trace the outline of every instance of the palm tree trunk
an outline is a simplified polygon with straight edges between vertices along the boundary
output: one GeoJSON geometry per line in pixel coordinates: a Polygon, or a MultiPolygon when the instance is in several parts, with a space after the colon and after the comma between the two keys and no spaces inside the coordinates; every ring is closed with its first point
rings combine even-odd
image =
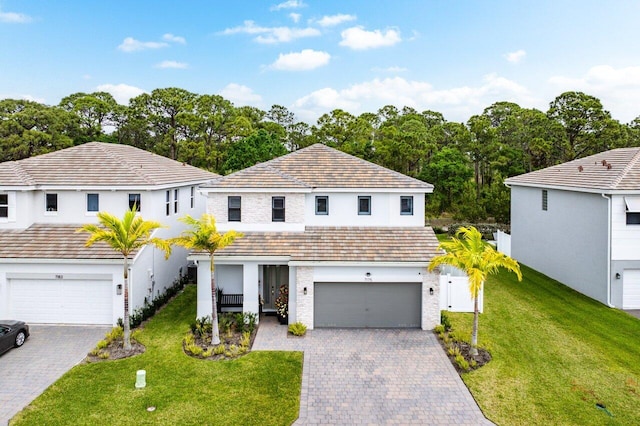
{"type": "Polygon", "coordinates": [[[478,341],[478,325],[479,319],[478,298],[478,294],[474,294],[474,315],[472,335],[472,339],[471,355],[476,356],[478,355],[478,349],[477,351],[478,341]]]}
{"type": "Polygon", "coordinates": [[[212,307],[212,336],[211,345],[219,345],[220,343],[218,322],[217,309],[216,290],[214,274],[214,259],[212,254],[211,257],[210,267],[211,277],[211,285],[212,307]]]}
{"type": "Polygon", "coordinates": [[[132,350],[130,338],[130,331],[129,308],[129,298],[128,265],[128,260],[126,255],[124,258],[124,270],[123,274],[124,280],[124,300],[123,331],[124,329],[123,338],[124,343],[123,347],[126,352],[132,350]]]}

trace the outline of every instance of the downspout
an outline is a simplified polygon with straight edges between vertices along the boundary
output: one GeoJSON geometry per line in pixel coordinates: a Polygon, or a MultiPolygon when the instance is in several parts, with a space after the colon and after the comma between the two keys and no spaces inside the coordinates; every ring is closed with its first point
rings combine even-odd
{"type": "Polygon", "coordinates": [[[612,224],[612,201],[611,197],[604,194],[604,193],[600,195],[607,200],[608,219],[607,236],[607,306],[614,308],[616,307],[611,303],[611,252],[612,224]]]}

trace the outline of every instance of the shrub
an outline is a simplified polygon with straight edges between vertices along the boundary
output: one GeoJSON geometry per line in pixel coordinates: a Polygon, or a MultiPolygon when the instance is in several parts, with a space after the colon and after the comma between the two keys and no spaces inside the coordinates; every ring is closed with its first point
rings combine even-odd
{"type": "Polygon", "coordinates": [[[118,340],[123,338],[123,328],[119,326],[115,327],[114,327],[106,334],[105,339],[108,343],[118,340]]]}
{"type": "Polygon", "coordinates": [[[219,344],[213,348],[213,352],[215,355],[219,355],[224,354],[225,350],[225,348],[224,344],[219,344]]]}
{"type": "Polygon", "coordinates": [[[108,359],[110,357],[110,353],[106,351],[99,353],[98,356],[101,359],[108,359]]]}
{"type": "Polygon", "coordinates": [[[434,332],[440,336],[441,338],[445,331],[445,329],[444,325],[440,324],[439,324],[435,327],[434,328],[434,332]]]}
{"type": "Polygon", "coordinates": [[[248,348],[248,347],[250,343],[251,333],[248,332],[248,331],[244,331],[246,332],[243,332],[242,337],[240,343],[241,347],[243,347],[248,348]]]}
{"type": "Polygon", "coordinates": [[[137,329],[136,330],[132,330],[130,335],[130,339],[134,341],[139,341],[139,337],[141,334],[141,330],[137,329]]]}
{"type": "Polygon", "coordinates": [[[198,319],[196,319],[195,326],[195,330],[194,334],[201,336],[201,337],[211,333],[212,331],[212,326],[211,319],[209,316],[205,316],[198,319]]]}
{"type": "Polygon", "coordinates": [[[202,356],[206,358],[210,357],[214,351],[214,348],[212,347],[205,350],[203,351],[202,356]]]}
{"type": "Polygon", "coordinates": [[[257,324],[258,316],[256,313],[252,312],[245,312],[244,315],[244,331],[250,333],[250,334],[254,332],[257,324]]]}
{"type": "Polygon", "coordinates": [[[460,330],[454,330],[449,333],[454,342],[464,342],[468,343],[471,342],[471,332],[467,332],[460,330]]]}
{"type": "Polygon", "coordinates": [[[306,334],[307,326],[300,322],[296,322],[291,324],[290,324],[288,328],[289,333],[290,333],[296,336],[302,336],[306,334]]]}
{"type": "Polygon", "coordinates": [[[448,349],[448,354],[457,358],[458,356],[462,356],[460,349],[456,346],[453,346],[448,349]]]}
{"type": "Polygon", "coordinates": [[[101,350],[102,349],[95,348],[93,349],[88,353],[93,356],[98,356],[101,350]]]}
{"type": "Polygon", "coordinates": [[[450,331],[452,327],[451,323],[446,311],[442,311],[441,314],[441,323],[444,327],[445,331],[450,331]]]}
{"type": "Polygon", "coordinates": [[[219,315],[219,332],[225,334],[229,337],[233,336],[232,335],[232,329],[231,331],[232,323],[233,321],[232,316],[227,313],[219,315]]]}
{"type": "Polygon", "coordinates": [[[204,353],[204,349],[201,347],[195,344],[187,344],[189,345],[185,345],[185,350],[190,353],[196,356],[200,356],[204,353]]]}
{"type": "Polygon", "coordinates": [[[455,360],[457,364],[461,369],[466,371],[469,370],[469,364],[464,357],[460,354],[455,356],[455,360]]]}
{"type": "Polygon", "coordinates": [[[185,344],[185,346],[192,345],[195,343],[195,338],[193,334],[188,334],[184,337],[183,341],[185,344]]]}
{"type": "Polygon", "coordinates": [[[106,340],[102,340],[98,342],[96,346],[97,349],[102,349],[106,348],[109,344],[110,343],[106,340]]]}

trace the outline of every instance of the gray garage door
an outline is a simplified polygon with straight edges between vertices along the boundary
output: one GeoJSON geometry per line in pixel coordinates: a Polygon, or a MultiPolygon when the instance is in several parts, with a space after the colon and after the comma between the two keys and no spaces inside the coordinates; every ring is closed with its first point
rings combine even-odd
{"type": "Polygon", "coordinates": [[[314,326],[318,328],[325,327],[348,328],[419,328],[421,321],[421,283],[315,283],[314,290],[314,326]]]}

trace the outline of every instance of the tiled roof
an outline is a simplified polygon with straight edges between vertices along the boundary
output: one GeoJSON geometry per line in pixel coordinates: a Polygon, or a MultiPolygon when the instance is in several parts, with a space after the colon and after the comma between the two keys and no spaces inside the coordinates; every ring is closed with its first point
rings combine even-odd
{"type": "Polygon", "coordinates": [[[24,230],[3,230],[0,234],[0,258],[5,259],[9,258],[54,259],[122,259],[122,255],[116,252],[105,243],[99,242],[90,247],[84,247],[89,235],[89,233],[75,233],[83,225],[75,225],[35,224],[24,230]]]}
{"type": "Polygon", "coordinates": [[[578,190],[640,190],[640,147],[615,149],[529,173],[509,178],[504,183],[511,185],[565,187],[578,190]]]}
{"type": "Polygon", "coordinates": [[[437,253],[438,240],[430,227],[307,227],[305,232],[248,232],[229,246],[216,252],[214,256],[289,256],[291,261],[332,261],[355,262],[429,262],[437,253]]]}
{"type": "Polygon", "coordinates": [[[240,171],[218,179],[202,187],[209,188],[264,188],[268,187],[309,188],[358,188],[417,189],[429,192],[433,189],[433,185],[410,177],[345,153],[322,144],[314,145],[240,171]]]}
{"type": "Polygon", "coordinates": [[[219,175],[130,146],[97,142],[91,142],[81,145],[21,160],[0,163],[0,186],[66,185],[79,186],[148,186],[210,180],[218,177],[219,175]]]}

